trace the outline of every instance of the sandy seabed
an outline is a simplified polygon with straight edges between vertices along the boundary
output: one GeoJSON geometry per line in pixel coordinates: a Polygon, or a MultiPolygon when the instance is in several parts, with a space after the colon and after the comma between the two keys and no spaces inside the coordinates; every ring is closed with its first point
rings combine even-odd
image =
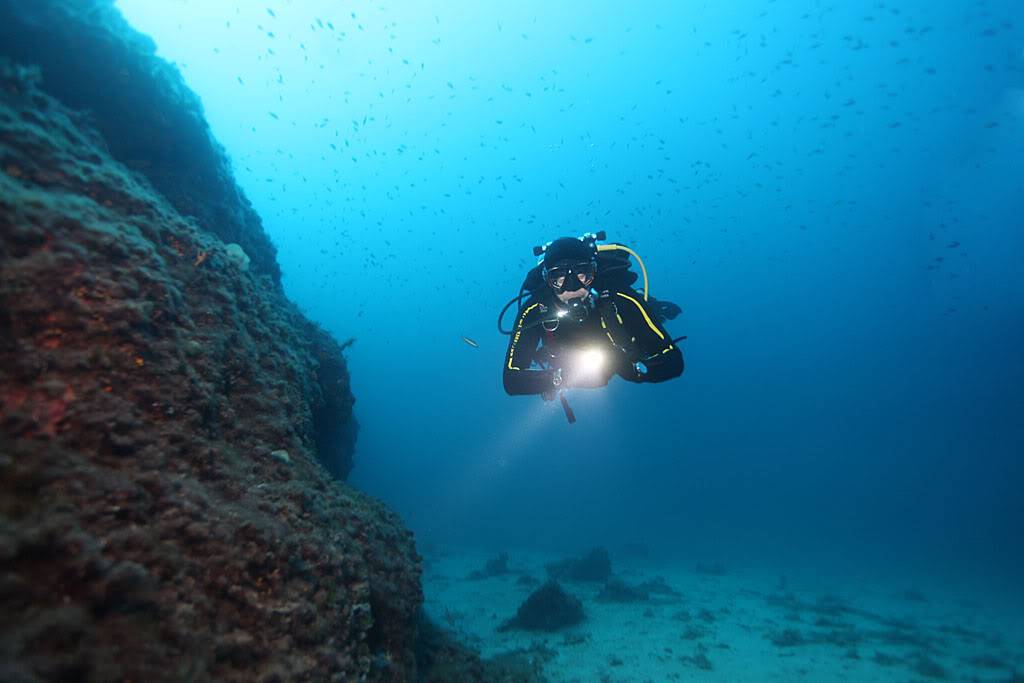
{"type": "Polygon", "coordinates": [[[562,582],[567,591],[583,601],[586,617],[579,626],[550,633],[497,630],[546,576],[545,565],[566,557],[539,553],[509,551],[508,574],[481,579],[467,578],[498,553],[439,547],[425,553],[424,590],[428,614],[486,657],[522,649],[544,660],[544,673],[552,682],[769,681],[1024,681],[1024,619],[1014,602],[995,595],[981,597],[956,589],[946,592],[839,577],[789,579],[784,569],[698,568],[640,558],[621,560],[613,557],[614,576],[634,585],[660,578],[681,595],[654,595],[644,602],[612,603],[596,600],[603,586],[598,583],[562,582]]]}

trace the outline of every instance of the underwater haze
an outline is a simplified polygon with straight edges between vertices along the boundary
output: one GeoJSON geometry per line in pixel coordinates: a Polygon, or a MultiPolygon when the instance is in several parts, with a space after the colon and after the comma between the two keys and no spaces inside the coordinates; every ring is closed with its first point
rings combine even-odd
{"type": "Polygon", "coordinates": [[[596,546],[646,548],[651,556],[686,567],[705,562],[787,576],[864,577],[997,603],[1019,624],[1024,613],[1024,388],[1024,11],[1018,0],[845,2],[408,2],[119,0],[121,10],[200,95],[211,127],[277,247],[286,294],[339,339],[356,339],[347,352],[360,429],[352,483],[399,510],[429,560],[435,548],[565,555],[596,546]],[[508,340],[495,326],[498,315],[536,261],[531,248],[558,237],[598,230],[638,251],[648,270],[652,295],[679,303],[684,313],[666,326],[681,342],[687,370],[671,382],[568,392],[578,422],[568,424],[558,403],[505,395],[500,377],[508,340]]]}

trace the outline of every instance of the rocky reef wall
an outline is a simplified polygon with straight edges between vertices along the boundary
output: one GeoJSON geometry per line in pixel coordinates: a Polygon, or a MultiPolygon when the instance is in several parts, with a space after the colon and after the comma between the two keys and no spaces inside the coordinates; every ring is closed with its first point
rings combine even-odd
{"type": "Polygon", "coordinates": [[[0,52],[17,63],[37,65],[41,73],[41,87],[71,109],[87,112],[92,126],[101,134],[112,157],[145,178],[183,216],[192,216],[200,227],[219,237],[224,242],[241,244],[257,273],[266,274],[277,285],[281,277],[275,249],[263,229],[261,220],[237,186],[223,148],[212,138],[199,98],[187,88],[177,68],[156,57],[152,39],[131,29],[111,0],[0,0],[0,52]]]}
{"type": "Polygon", "coordinates": [[[207,130],[197,101],[137,34],[116,23],[110,1],[0,2],[0,612],[0,681],[166,681],[410,680],[416,668],[414,646],[421,595],[419,562],[411,535],[387,508],[336,480],[349,472],[355,431],[347,369],[340,344],[300,314],[281,292],[272,248],[207,130]],[[98,75],[74,77],[94,57],[99,69],[132,73],[124,93],[98,75]],[[118,130],[116,112],[136,99],[130,121],[118,130]],[[58,56],[63,40],[72,56],[58,56]]]}
{"type": "MultiPolygon", "coordinates": [[[[266,282],[256,283],[280,291],[280,273],[275,250],[252,207],[234,181],[226,155],[210,133],[198,97],[186,87],[177,69],[156,57],[152,40],[130,28],[110,0],[42,0],[30,3],[0,0],[0,54],[14,64],[33,66],[36,88],[66,107],[86,129],[99,133],[95,144],[120,165],[125,174],[141,179],[181,217],[236,251],[229,254],[248,260],[253,274],[266,282]]],[[[292,310],[290,318],[314,349],[319,387],[310,403],[311,435],[321,462],[338,478],[345,478],[351,468],[357,427],[352,412],[353,399],[348,387],[347,367],[334,340],[292,310]]],[[[21,168],[16,157],[11,168],[21,168]]],[[[294,308],[282,299],[282,308],[294,308]]]]}

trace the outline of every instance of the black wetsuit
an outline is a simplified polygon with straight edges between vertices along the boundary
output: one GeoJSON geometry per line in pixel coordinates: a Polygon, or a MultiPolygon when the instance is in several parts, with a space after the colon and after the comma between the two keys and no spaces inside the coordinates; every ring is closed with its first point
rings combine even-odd
{"type": "Polygon", "coordinates": [[[585,379],[569,380],[567,388],[603,386],[614,373],[631,382],[660,382],[679,376],[685,368],[681,350],[673,344],[670,336],[646,307],[642,295],[630,289],[620,292],[605,292],[596,297],[594,307],[584,322],[578,324],[567,317],[558,318],[555,313],[561,305],[553,295],[528,302],[520,312],[513,327],[503,371],[504,389],[510,395],[543,394],[555,390],[554,378],[556,369],[563,366],[570,351],[597,347],[605,353],[607,361],[599,372],[585,379]],[[645,374],[638,373],[634,366],[635,361],[642,361],[648,370],[645,374]],[[547,369],[531,368],[535,361],[547,369]]]}

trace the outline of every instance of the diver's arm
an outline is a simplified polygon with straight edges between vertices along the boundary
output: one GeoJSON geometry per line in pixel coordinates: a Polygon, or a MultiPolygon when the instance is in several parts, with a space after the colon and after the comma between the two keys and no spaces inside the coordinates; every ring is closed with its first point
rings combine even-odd
{"type": "Polygon", "coordinates": [[[530,369],[509,371],[507,367],[504,376],[504,389],[510,395],[534,395],[541,394],[555,389],[553,378],[554,374],[552,370],[530,369]]]}
{"type": "Polygon", "coordinates": [[[673,344],[670,348],[666,348],[643,361],[643,366],[647,368],[646,373],[640,374],[636,381],[657,383],[678,377],[684,372],[684,360],[680,349],[673,344]]]}
{"type": "Polygon", "coordinates": [[[627,380],[637,382],[661,382],[680,376],[684,369],[684,362],[681,350],[671,340],[670,336],[645,306],[641,296],[634,292],[615,294],[618,309],[622,315],[625,326],[635,339],[636,349],[640,355],[639,359],[647,371],[639,374],[632,366],[619,373],[627,380]]]}
{"type": "Polygon", "coordinates": [[[541,394],[554,388],[554,373],[550,370],[531,369],[534,354],[540,341],[540,326],[526,324],[527,319],[535,312],[534,306],[528,306],[517,317],[510,340],[503,370],[503,382],[505,391],[510,395],[524,395],[541,394]]]}

